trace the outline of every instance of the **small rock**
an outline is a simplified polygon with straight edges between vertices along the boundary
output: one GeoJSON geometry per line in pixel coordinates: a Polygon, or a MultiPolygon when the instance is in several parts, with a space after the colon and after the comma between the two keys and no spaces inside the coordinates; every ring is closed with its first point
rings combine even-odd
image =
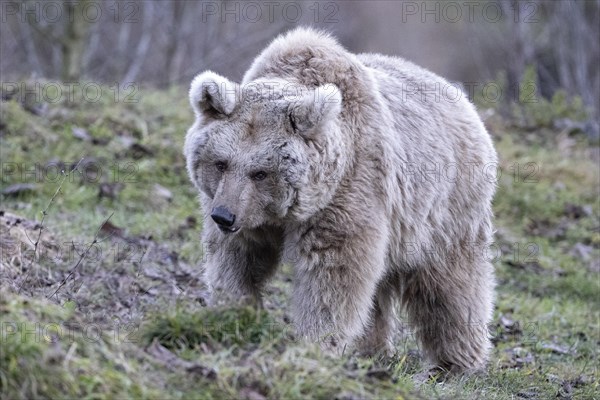
{"type": "Polygon", "coordinates": [[[119,139],[122,143],[125,148],[129,148],[135,143],[135,139],[129,136],[119,136],[119,139]]]}
{"type": "Polygon", "coordinates": [[[600,273],[600,259],[593,259],[587,268],[591,271],[595,273],[600,273]]]}
{"type": "Polygon", "coordinates": [[[217,378],[217,372],[211,368],[198,363],[194,363],[180,358],[172,352],[160,344],[156,338],[155,338],[150,346],[145,350],[150,354],[156,358],[156,360],[169,367],[174,368],[184,368],[187,372],[200,375],[208,379],[213,380],[217,378]]]}
{"type": "Polygon", "coordinates": [[[437,383],[444,382],[448,376],[448,372],[436,367],[431,367],[413,375],[413,381],[417,386],[421,386],[423,384],[428,382],[432,382],[432,381],[437,383]]]}
{"type": "Polygon", "coordinates": [[[520,398],[530,399],[537,398],[537,392],[534,390],[522,390],[524,391],[520,391],[517,393],[517,397],[520,398]]]}
{"type": "Polygon", "coordinates": [[[117,226],[113,224],[109,221],[107,221],[101,226],[100,231],[107,235],[111,236],[120,237],[124,237],[125,232],[124,229],[117,226]]]}
{"type": "Polygon", "coordinates": [[[590,383],[591,383],[591,379],[588,376],[584,375],[579,375],[578,377],[570,381],[573,386],[575,387],[579,387],[584,386],[590,383]]]}
{"type": "Polygon", "coordinates": [[[571,255],[574,257],[579,258],[585,261],[587,261],[591,260],[591,255],[594,249],[592,246],[586,245],[582,243],[578,242],[573,247],[569,253],[571,255]]]}
{"type": "Polygon", "coordinates": [[[344,392],[337,394],[334,398],[334,400],[362,400],[365,398],[360,396],[354,393],[350,392],[344,392]]]}
{"type": "Polygon", "coordinates": [[[150,149],[148,147],[136,142],[131,145],[128,149],[127,154],[134,159],[138,160],[145,157],[152,156],[154,155],[154,152],[150,149]]]}
{"type": "Polygon", "coordinates": [[[504,332],[508,333],[513,335],[522,333],[521,324],[517,321],[512,320],[509,316],[503,315],[500,318],[499,322],[500,326],[504,332]]]}
{"type": "Polygon", "coordinates": [[[510,330],[514,327],[515,323],[513,320],[503,315],[503,316],[500,317],[500,324],[506,329],[510,330]]]}
{"type": "Polygon", "coordinates": [[[101,200],[101,198],[116,199],[121,191],[124,189],[125,185],[120,182],[114,182],[108,183],[106,182],[99,185],[99,191],[98,196],[101,200]]]}
{"type": "Polygon", "coordinates": [[[244,388],[240,391],[240,395],[241,399],[248,400],[266,400],[266,397],[261,394],[253,389],[251,388],[244,388]]]}
{"type": "Polygon", "coordinates": [[[43,116],[47,114],[49,108],[48,103],[42,103],[24,102],[23,104],[23,108],[27,111],[37,116],[43,116]]]}
{"type": "Polygon", "coordinates": [[[504,363],[504,367],[516,368],[520,368],[527,364],[532,364],[535,360],[532,354],[521,347],[515,347],[511,349],[506,349],[505,352],[508,358],[504,363]]]}
{"type": "Polygon", "coordinates": [[[557,398],[561,399],[565,399],[565,400],[574,398],[573,397],[573,388],[570,382],[566,380],[562,382],[561,386],[557,395],[557,398]]]}
{"type": "Polygon", "coordinates": [[[163,186],[159,184],[155,184],[153,187],[153,195],[157,196],[166,200],[171,203],[173,195],[171,191],[163,186]]]}
{"type": "Polygon", "coordinates": [[[526,364],[530,364],[534,362],[534,358],[532,354],[530,353],[528,353],[524,356],[515,358],[516,365],[517,367],[521,367],[525,365],[526,364]]]}
{"type": "Polygon", "coordinates": [[[86,129],[74,126],[73,128],[72,126],[72,133],[74,137],[83,141],[89,142],[93,139],[92,138],[86,129]]]}
{"type": "Polygon", "coordinates": [[[200,375],[210,380],[215,380],[217,377],[217,372],[213,369],[209,367],[202,365],[198,363],[192,363],[192,365],[188,366],[185,371],[192,373],[200,375]]]}
{"type": "Polygon", "coordinates": [[[592,215],[592,207],[589,205],[585,205],[583,206],[571,203],[565,203],[564,210],[565,214],[571,218],[576,219],[592,215]]]}
{"type": "Polygon", "coordinates": [[[375,378],[381,380],[387,380],[391,378],[391,374],[390,373],[387,369],[383,368],[376,368],[369,370],[366,372],[366,376],[369,377],[375,378]]]}
{"type": "Polygon", "coordinates": [[[185,226],[188,228],[192,229],[196,227],[197,225],[197,219],[195,216],[191,215],[185,218],[185,226]]]}
{"type": "Polygon", "coordinates": [[[509,266],[515,268],[524,270],[533,273],[538,274],[542,274],[547,271],[542,267],[540,263],[536,261],[524,262],[519,261],[521,260],[508,260],[504,262],[509,266]]]}
{"type": "Polygon", "coordinates": [[[535,236],[540,236],[555,240],[562,239],[565,237],[567,229],[568,229],[570,224],[568,218],[563,218],[557,223],[556,223],[547,219],[532,219],[527,225],[525,229],[528,234],[535,236]]]}
{"type": "Polygon", "coordinates": [[[553,127],[556,129],[566,131],[566,133],[571,134],[579,132],[584,132],[585,127],[584,123],[580,122],[567,118],[560,118],[562,119],[557,119],[553,121],[553,127]]]}
{"type": "Polygon", "coordinates": [[[542,349],[549,350],[553,353],[558,354],[571,354],[571,351],[565,346],[561,346],[555,343],[542,343],[541,346],[542,349]]]}
{"type": "Polygon", "coordinates": [[[553,189],[557,191],[564,191],[566,189],[566,185],[562,182],[560,181],[558,181],[553,184],[553,189]]]}

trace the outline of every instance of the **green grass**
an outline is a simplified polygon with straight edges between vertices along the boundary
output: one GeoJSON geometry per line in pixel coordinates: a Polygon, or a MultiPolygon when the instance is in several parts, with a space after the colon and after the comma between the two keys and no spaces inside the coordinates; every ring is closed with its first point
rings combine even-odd
{"type": "Polygon", "coordinates": [[[150,398],[158,396],[159,392],[148,387],[148,383],[139,372],[138,361],[132,359],[126,347],[115,345],[110,336],[79,319],[66,308],[35,299],[31,299],[9,295],[0,299],[0,312],[2,331],[2,350],[0,354],[0,393],[5,399],[22,398],[92,398],[101,399],[124,398],[150,398]]]}
{"type": "Polygon", "coordinates": [[[257,310],[251,306],[246,308],[206,309],[196,312],[188,310],[184,311],[177,310],[168,316],[160,314],[154,317],[145,329],[144,338],[149,345],[156,338],[163,346],[173,349],[184,347],[193,348],[203,343],[228,348],[248,344],[257,344],[264,340],[269,340],[279,333],[280,327],[270,318],[270,314],[263,310],[257,310]]]}
{"type": "Polygon", "coordinates": [[[166,91],[141,90],[138,103],[116,103],[105,97],[98,103],[50,104],[42,117],[29,113],[16,101],[3,102],[0,141],[3,165],[0,190],[19,183],[35,184],[35,190],[2,198],[2,210],[38,222],[55,192],[60,189],[47,211],[40,248],[45,257],[31,258],[38,230],[21,226],[0,225],[2,256],[0,270],[0,317],[3,330],[0,345],[0,398],[245,398],[298,399],[303,398],[431,399],[598,398],[600,324],[598,259],[600,255],[599,171],[589,149],[593,145],[577,137],[564,137],[546,127],[532,133],[520,131],[500,119],[490,121],[500,157],[500,177],[494,205],[497,229],[495,263],[498,278],[497,305],[491,329],[495,345],[488,370],[484,374],[423,382],[418,376],[425,366],[410,332],[398,336],[395,356],[364,358],[348,352],[339,358],[324,354],[314,345],[297,341],[288,319],[292,269],[285,264],[267,288],[264,310],[241,307],[204,308],[200,266],[205,256],[199,238],[202,224],[195,192],[186,175],[182,149],[184,134],[193,118],[183,88],[166,91]],[[50,329],[74,323],[73,338],[62,335],[43,337],[23,334],[35,322],[50,329]],[[68,175],[64,182],[45,165],[62,161],[66,168],[84,158],[79,170],[68,175]],[[72,269],[109,215],[115,230],[100,230],[94,252],[72,269]],[[87,340],[84,334],[92,327],[103,334],[96,341],[87,340]],[[74,137],[72,127],[86,128],[88,141],[74,137]],[[27,173],[37,165],[47,173],[37,178],[27,173]],[[120,189],[100,196],[102,186],[120,189]],[[590,254],[581,257],[573,249],[578,246],[590,254]],[[215,374],[199,373],[205,366],[215,374]],[[52,296],[65,276],[64,285],[52,296]],[[169,195],[154,186],[158,183],[169,195]]]}

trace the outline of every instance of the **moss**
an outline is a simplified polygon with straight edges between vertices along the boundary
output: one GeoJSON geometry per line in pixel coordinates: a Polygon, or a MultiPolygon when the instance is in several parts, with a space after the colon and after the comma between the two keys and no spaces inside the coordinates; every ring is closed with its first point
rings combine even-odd
{"type": "Polygon", "coordinates": [[[228,347],[233,345],[242,346],[248,344],[257,344],[264,340],[271,340],[276,336],[281,334],[281,326],[271,319],[270,314],[263,310],[257,310],[251,307],[228,309],[203,309],[198,312],[192,313],[188,311],[178,310],[166,316],[158,315],[152,318],[144,330],[143,337],[146,342],[150,343],[156,338],[163,345],[168,348],[188,347],[193,348],[203,343],[208,344],[217,344],[228,347]]]}
{"type": "Polygon", "coordinates": [[[83,397],[105,399],[116,398],[150,398],[157,394],[135,369],[135,365],[125,360],[121,349],[114,349],[108,339],[101,334],[92,334],[89,326],[73,317],[71,310],[43,301],[7,294],[0,297],[0,309],[2,332],[0,359],[0,397],[13,399],[56,398],[76,398],[83,397]]]}

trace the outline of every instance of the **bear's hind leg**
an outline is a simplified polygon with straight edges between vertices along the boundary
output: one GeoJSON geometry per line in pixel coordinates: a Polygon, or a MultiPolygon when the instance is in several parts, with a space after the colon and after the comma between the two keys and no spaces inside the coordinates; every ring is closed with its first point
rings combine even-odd
{"type": "Polygon", "coordinates": [[[485,366],[491,346],[487,325],[491,317],[493,305],[493,289],[494,285],[493,266],[486,261],[461,260],[462,264],[453,262],[441,267],[423,266],[411,272],[404,273],[403,280],[402,302],[408,314],[409,320],[426,354],[436,365],[450,372],[461,372],[477,370],[485,366]]]}
{"type": "Polygon", "coordinates": [[[391,273],[379,283],[376,295],[374,299],[374,305],[371,314],[370,324],[362,335],[357,344],[358,349],[361,355],[370,356],[379,354],[386,355],[391,355],[394,349],[393,342],[393,338],[397,328],[396,303],[400,286],[398,280],[398,275],[395,273],[391,273]]]}

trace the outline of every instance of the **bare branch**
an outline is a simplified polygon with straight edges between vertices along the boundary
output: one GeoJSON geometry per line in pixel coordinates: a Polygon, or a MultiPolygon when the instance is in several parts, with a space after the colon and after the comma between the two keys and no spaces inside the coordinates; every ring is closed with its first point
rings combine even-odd
{"type": "Polygon", "coordinates": [[[45,220],[49,210],[67,178],[72,172],[77,170],[84,158],[81,158],[72,170],[68,173],[64,174],[56,190],[48,203],[46,207],[42,212],[42,217],[40,223],[37,237],[35,242],[31,242],[34,244],[34,250],[33,255],[27,267],[27,271],[25,275],[21,280],[18,289],[17,293],[21,292],[22,288],[30,273],[32,265],[36,258],[37,252],[43,229],[45,220]]]}
{"type": "Polygon", "coordinates": [[[90,250],[98,241],[98,236],[103,226],[108,223],[114,214],[114,211],[98,228],[96,232],[92,241],[86,249],[80,256],[77,262],[70,270],[65,278],[61,282],[57,288],[52,294],[47,296],[47,298],[50,298],[57,294],[60,290],[72,276],[75,271],[83,261],[86,257],[90,250]]]}

